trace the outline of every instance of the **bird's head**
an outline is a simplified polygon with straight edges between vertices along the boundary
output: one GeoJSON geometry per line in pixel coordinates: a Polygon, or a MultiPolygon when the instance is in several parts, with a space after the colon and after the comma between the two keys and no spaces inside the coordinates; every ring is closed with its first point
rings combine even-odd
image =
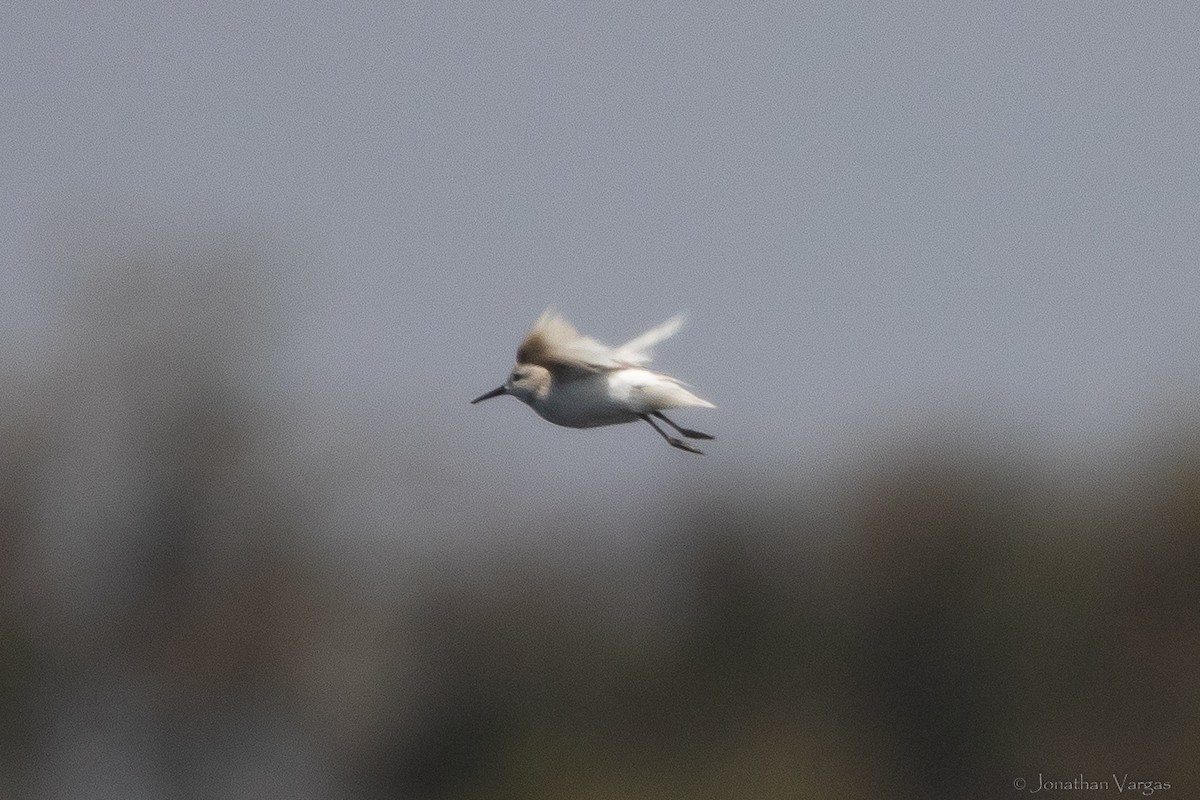
{"type": "Polygon", "coordinates": [[[511,395],[531,405],[537,399],[544,398],[549,392],[551,381],[551,374],[549,370],[539,365],[519,363],[513,369],[503,385],[480,396],[471,401],[472,404],[505,394],[511,395]]]}

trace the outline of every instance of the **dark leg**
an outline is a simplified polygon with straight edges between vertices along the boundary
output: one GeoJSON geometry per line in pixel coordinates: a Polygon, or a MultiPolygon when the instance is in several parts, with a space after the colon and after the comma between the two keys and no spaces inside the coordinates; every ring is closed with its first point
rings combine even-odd
{"type": "Polygon", "coordinates": [[[639,416],[650,424],[660,436],[661,436],[672,446],[690,452],[698,454],[703,454],[703,452],[694,446],[680,439],[676,438],[670,436],[657,425],[648,415],[643,414],[639,416]]]}
{"type": "Polygon", "coordinates": [[[664,421],[685,437],[696,439],[709,440],[715,439],[712,435],[681,427],[668,418],[661,411],[655,411],[651,413],[656,417],[664,421]]]}

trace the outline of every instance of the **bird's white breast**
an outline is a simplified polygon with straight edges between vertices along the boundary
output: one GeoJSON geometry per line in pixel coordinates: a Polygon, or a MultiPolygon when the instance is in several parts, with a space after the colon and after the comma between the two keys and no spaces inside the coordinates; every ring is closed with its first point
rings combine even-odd
{"type": "Polygon", "coordinates": [[[561,382],[555,382],[544,398],[537,398],[530,404],[538,414],[548,421],[567,427],[584,428],[623,423],[636,420],[641,410],[631,406],[627,398],[619,397],[610,378],[624,371],[600,372],[582,378],[561,382]]]}

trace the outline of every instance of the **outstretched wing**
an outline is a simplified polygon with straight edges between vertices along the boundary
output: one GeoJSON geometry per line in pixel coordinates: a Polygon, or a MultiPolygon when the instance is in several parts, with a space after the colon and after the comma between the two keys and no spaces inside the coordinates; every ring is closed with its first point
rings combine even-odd
{"type": "Polygon", "coordinates": [[[563,317],[552,309],[547,309],[536,321],[533,328],[519,347],[517,354],[517,362],[536,364],[552,370],[573,369],[595,372],[644,365],[651,360],[650,350],[653,345],[674,334],[682,326],[682,316],[677,316],[616,348],[609,347],[590,337],[582,335],[563,317]]]}
{"type": "Polygon", "coordinates": [[[593,339],[582,335],[563,317],[552,309],[546,309],[538,319],[517,351],[517,362],[540,365],[549,369],[576,368],[591,371],[598,371],[609,367],[613,359],[613,349],[593,339]]]}
{"type": "Polygon", "coordinates": [[[652,359],[651,349],[655,344],[668,338],[673,335],[683,326],[683,315],[679,314],[622,345],[614,351],[615,358],[623,364],[641,366],[649,363],[652,359]]]}

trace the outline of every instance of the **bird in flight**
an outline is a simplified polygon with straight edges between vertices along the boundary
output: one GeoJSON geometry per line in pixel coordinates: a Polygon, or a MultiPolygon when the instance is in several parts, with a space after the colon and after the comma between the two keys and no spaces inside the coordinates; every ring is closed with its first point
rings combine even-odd
{"type": "Polygon", "coordinates": [[[680,330],[683,316],[677,316],[618,347],[610,347],[577,332],[567,320],[550,308],[539,317],[517,351],[517,362],[504,384],[470,401],[474,404],[506,393],[522,400],[545,420],[565,427],[586,428],[644,420],[672,446],[691,453],[704,454],[697,446],[667,433],[654,421],[659,419],[687,439],[712,440],[713,436],[679,426],[662,412],[667,409],[695,407],[714,408],[713,404],[694,395],[676,378],[644,368],[651,360],[651,347],[680,330]]]}

